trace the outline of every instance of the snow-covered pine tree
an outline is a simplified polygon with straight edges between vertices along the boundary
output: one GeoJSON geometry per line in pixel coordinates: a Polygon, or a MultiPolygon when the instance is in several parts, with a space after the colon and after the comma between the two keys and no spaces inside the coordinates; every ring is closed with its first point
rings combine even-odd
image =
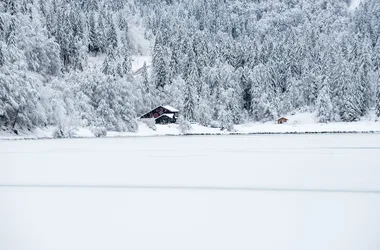
{"type": "Polygon", "coordinates": [[[171,84],[173,81],[178,75],[180,71],[179,67],[180,65],[178,55],[178,46],[175,46],[172,50],[169,65],[168,80],[168,84],[171,84]]]}
{"type": "Polygon", "coordinates": [[[273,120],[277,115],[274,104],[273,99],[274,94],[273,85],[269,81],[269,75],[267,67],[262,64],[258,64],[254,69],[251,75],[252,83],[251,90],[252,102],[251,106],[252,110],[253,119],[257,121],[264,121],[273,120]]]}
{"type": "Polygon", "coordinates": [[[376,72],[380,71],[380,36],[377,41],[375,46],[374,46],[372,58],[373,64],[373,70],[376,72]]]}
{"type": "Polygon", "coordinates": [[[0,43],[0,68],[4,66],[5,62],[5,60],[3,52],[3,47],[1,41],[0,43]]]}
{"type": "Polygon", "coordinates": [[[116,49],[118,46],[118,39],[114,22],[112,19],[110,22],[110,26],[107,35],[107,41],[106,46],[109,48],[116,49]]]}
{"type": "Polygon", "coordinates": [[[95,13],[93,12],[91,12],[89,22],[89,43],[88,47],[89,51],[95,53],[95,57],[96,56],[100,49],[99,34],[95,20],[95,13]]]}
{"type": "Polygon", "coordinates": [[[228,104],[231,93],[231,89],[226,89],[228,90],[223,89],[221,92],[219,100],[219,104],[217,108],[218,110],[218,119],[220,123],[220,126],[222,130],[232,131],[234,122],[233,119],[233,114],[228,104]]]}
{"type": "Polygon", "coordinates": [[[327,123],[331,121],[332,117],[332,111],[333,111],[330,94],[329,87],[327,83],[326,78],[322,87],[319,93],[316,103],[317,106],[317,110],[318,122],[323,123],[327,123]]]}
{"type": "Polygon", "coordinates": [[[148,73],[146,61],[145,60],[142,68],[142,71],[143,87],[143,88],[145,92],[146,93],[147,93],[151,92],[151,88],[148,77],[148,73]]]}
{"type": "Polygon", "coordinates": [[[183,80],[181,76],[179,76],[173,80],[172,84],[169,85],[169,84],[165,86],[165,92],[166,98],[165,103],[167,103],[173,107],[175,107],[180,110],[183,110],[184,100],[184,89],[186,84],[184,80],[183,80]]]}
{"type": "Polygon", "coordinates": [[[19,7],[19,5],[18,1],[14,0],[6,0],[2,1],[4,2],[5,11],[11,15],[15,15],[18,11],[19,7]]]}
{"type": "Polygon", "coordinates": [[[82,3],[86,4],[85,5],[85,9],[90,12],[93,11],[98,11],[99,9],[98,0],[88,0],[82,3]]]}
{"type": "Polygon", "coordinates": [[[240,79],[241,86],[243,90],[243,107],[247,112],[251,112],[252,108],[251,109],[252,99],[251,91],[252,89],[252,81],[250,75],[250,70],[246,65],[243,69],[242,67],[240,74],[241,74],[241,81],[240,79]]]}
{"type": "Polygon", "coordinates": [[[184,95],[183,112],[182,110],[183,114],[185,120],[192,122],[196,121],[196,96],[196,90],[193,82],[186,82],[184,90],[184,95]]]}
{"type": "Polygon", "coordinates": [[[5,37],[5,28],[3,18],[4,17],[0,16],[0,41],[4,41],[5,37]]]}
{"type": "Polygon", "coordinates": [[[200,93],[200,97],[198,102],[197,109],[196,114],[197,112],[197,119],[199,123],[205,126],[209,126],[211,124],[212,120],[213,113],[213,109],[211,105],[210,94],[209,86],[205,84],[202,88],[202,92],[200,93]]]}
{"type": "Polygon", "coordinates": [[[377,117],[380,117],[380,72],[378,72],[378,76],[376,84],[376,95],[375,108],[377,117]]]}
{"type": "Polygon", "coordinates": [[[159,33],[156,38],[155,44],[153,50],[153,54],[152,59],[154,74],[154,79],[155,85],[158,90],[162,91],[167,83],[168,77],[168,71],[165,58],[163,45],[162,42],[161,36],[159,33]]]}
{"type": "Polygon", "coordinates": [[[104,23],[104,19],[103,14],[105,12],[100,12],[98,16],[98,39],[99,47],[101,51],[102,52],[106,52],[108,48],[106,38],[106,31],[104,23]]]}
{"type": "Polygon", "coordinates": [[[341,118],[343,121],[350,122],[358,121],[360,118],[362,110],[361,109],[361,96],[360,91],[358,85],[360,84],[353,80],[349,80],[344,88],[342,99],[343,97],[342,103],[341,118]]]}
{"type": "Polygon", "coordinates": [[[371,92],[370,75],[371,75],[373,68],[371,55],[372,51],[372,46],[369,37],[366,37],[360,41],[361,46],[360,48],[360,52],[355,60],[356,64],[356,77],[358,85],[358,95],[360,99],[359,101],[360,111],[360,116],[365,115],[368,110],[370,106],[371,96],[370,98],[371,92]]]}
{"type": "Polygon", "coordinates": [[[116,76],[117,70],[117,60],[116,58],[114,49],[111,47],[110,46],[107,50],[107,54],[102,66],[102,73],[106,75],[111,75],[116,76]]]}
{"type": "Polygon", "coordinates": [[[17,20],[15,16],[12,16],[11,19],[10,23],[6,37],[6,42],[8,46],[15,46],[16,44],[16,35],[17,29],[16,24],[18,20],[17,20]]]}

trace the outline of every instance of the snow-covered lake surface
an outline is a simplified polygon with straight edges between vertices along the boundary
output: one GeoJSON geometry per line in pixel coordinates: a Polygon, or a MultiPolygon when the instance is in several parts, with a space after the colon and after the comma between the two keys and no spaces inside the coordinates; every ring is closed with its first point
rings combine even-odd
{"type": "Polygon", "coordinates": [[[272,250],[380,249],[380,171],[380,134],[324,134],[318,135],[194,136],[48,140],[18,141],[0,141],[0,249],[15,250],[72,250],[173,249],[268,249],[272,250]]]}

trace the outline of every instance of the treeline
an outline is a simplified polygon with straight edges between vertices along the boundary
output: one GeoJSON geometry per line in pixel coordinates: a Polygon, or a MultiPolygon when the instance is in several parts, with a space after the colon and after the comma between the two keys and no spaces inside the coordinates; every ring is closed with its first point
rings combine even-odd
{"type": "Polygon", "coordinates": [[[42,127],[52,125],[59,127],[58,136],[70,136],[71,129],[77,126],[90,126],[98,133],[106,130],[137,131],[136,116],[158,104],[169,104],[180,109],[184,120],[197,122],[209,126],[216,126],[232,129],[233,125],[250,120],[265,121],[294,112],[316,112],[320,122],[341,121],[358,121],[374,108],[380,116],[380,2],[376,0],[364,0],[356,10],[349,10],[349,0],[275,0],[271,1],[231,0],[220,1],[216,0],[134,0],[2,0],[0,4],[0,127],[7,129],[42,127]],[[151,41],[152,67],[145,65],[138,75],[134,75],[131,69],[131,56],[141,53],[130,27],[137,24],[142,28],[145,38],[151,41]],[[102,67],[93,66],[93,60],[101,60],[102,67]]]}

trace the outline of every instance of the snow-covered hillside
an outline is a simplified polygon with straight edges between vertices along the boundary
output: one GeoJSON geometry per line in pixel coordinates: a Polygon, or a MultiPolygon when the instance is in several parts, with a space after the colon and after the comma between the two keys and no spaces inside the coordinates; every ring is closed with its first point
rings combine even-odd
{"type": "Polygon", "coordinates": [[[102,131],[136,132],[138,128],[136,117],[156,106],[168,104],[180,110],[183,121],[231,129],[247,122],[268,122],[293,113],[308,112],[317,115],[316,122],[354,122],[366,120],[366,116],[374,110],[380,117],[380,29],[379,22],[380,2],[376,0],[356,1],[339,0],[335,1],[318,0],[314,1],[252,1],[248,0],[228,1],[195,1],[97,0],[85,1],[48,0],[44,1],[18,0],[0,1],[0,130],[13,131],[45,130],[49,127],[57,127],[62,136],[70,135],[74,127],[102,131]]]}

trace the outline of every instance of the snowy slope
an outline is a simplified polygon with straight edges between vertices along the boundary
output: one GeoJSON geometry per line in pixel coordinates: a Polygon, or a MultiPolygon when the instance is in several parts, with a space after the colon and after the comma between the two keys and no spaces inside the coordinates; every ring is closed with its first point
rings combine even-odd
{"type": "Polygon", "coordinates": [[[351,0],[349,8],[350,12],[351,11],[355,10],[360,4],[362,1],[363,0],[351,0]]]}
{"type": "Polygon", "coordinates": [[[151,67],[151,60],[152,60],[151,56],[132,56],[132,70],[134,73],[138,73],[138,72],[143,66],[145,62],[147,65],[147,67],[151,67]]]}

